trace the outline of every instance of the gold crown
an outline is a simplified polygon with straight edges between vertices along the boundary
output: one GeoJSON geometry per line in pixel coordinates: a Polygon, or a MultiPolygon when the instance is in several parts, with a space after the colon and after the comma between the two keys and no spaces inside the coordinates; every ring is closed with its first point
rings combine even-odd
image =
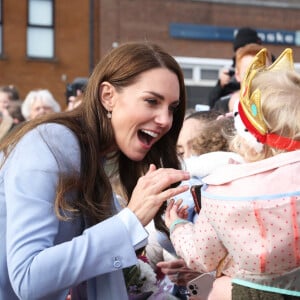
{"type": "Polygon", "coordinates": [[[299,142],[293,141],[291,139],[268,133],[268,129],[263,119],[263,116],[261,108],[261,92],[258,88],[251,93],[251,86],[253,78],[260,72],[264,71],[272,72],[280,70],[294,71],[293,53],[291,48],[285,49],[277,59],[269,66],[266,65],[267,59],[267,50],[264,48],[257,53],[247,71],[241,85],[239,107],[239,113],[242,120],[247,129],[257,138],[259,142],[268,144],[274,147],[282,149],[290,150],[291,145],[289,144],[295,143],[297,144],[296,148],[299,148],[299,142]],[[279,142],[276,144],[275,140],[279,142]]]}
{"type": "MultiPolygon", "coordinates": [[[[265,71],[271,71],[270,72],[278,70],[294,70],[292,51],[290,48],[285,49],[272,65],[268,67],[266,66],[267,56],[267,50],[264,48],[257,53],[250,66],[249,66],[241,86],[240,101],[243,111],[248,122],[257,130],[259,134],[264,135],[266,134],[268,130],[266,125],[263,119],[261,108],[261,93],[259,89],[257,89],[250,95],[252,81],[259,71],[265,71]]],[[[245,124],[248,129],[247,123],[245,124]]]]}

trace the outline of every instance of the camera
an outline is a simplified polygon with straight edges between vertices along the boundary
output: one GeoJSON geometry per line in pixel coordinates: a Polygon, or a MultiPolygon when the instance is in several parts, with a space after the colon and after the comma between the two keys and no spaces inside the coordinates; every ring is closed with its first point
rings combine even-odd
{"type": "Polygon", "coordinates": [[[85,90],[88,80],[88,78],[84,77],[77,77],[79,78],[75,78],[73,82],[66,85],[66,91],[65,96],[66,94],[66,99],[67,105],[69,101],[69,97],[73,96],[75,97],[77,96],[77,92],[78,90],[82,92],[82,94],[85,90]]]}
{"type": "Polygon", "coordinates": [[[235,69],[234,68],[230,68],[228,71],[228,74],[231,78],[235,73],[235,69]]]}

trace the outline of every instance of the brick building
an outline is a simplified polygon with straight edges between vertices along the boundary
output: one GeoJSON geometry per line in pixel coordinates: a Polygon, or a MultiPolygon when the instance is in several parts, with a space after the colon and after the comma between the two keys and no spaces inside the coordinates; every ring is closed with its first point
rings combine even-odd
{"type": "Polygon", "coordinates": [[[208,1],[198,0],[61,0],[0,0],[0,85],[15,84],[18,88],[23,99],[28,91],[35,88],[48,88],[64,107],[66,84],[76,77],[88,77],[93,67],[108,50],[123,42],[137,40],[147,40],[157,42],[177,58],[184,69],[189,96],[189,106],[199,103],[205,103],[205,97],[210,87],[214,85],[219,68],[229,63],[233,53],[232,42],[234,29],[244,26],[254,27],[259,31],[267,46],[276,57],[285,47],[291,47],[294,51],[295,62],[300,62],[300,36],[298,30],[300,26],[299,16],[300,4],[298,0],[281,1],[271,0],[214,0],[208,1]]]}

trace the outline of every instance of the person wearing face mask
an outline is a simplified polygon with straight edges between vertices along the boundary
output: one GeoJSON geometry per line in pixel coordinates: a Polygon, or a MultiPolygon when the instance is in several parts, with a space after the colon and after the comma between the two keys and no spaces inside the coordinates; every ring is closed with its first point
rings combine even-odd
{"type": "Polygon", "coordinates": [[[81,104],[83,98],[83,94],[87,84],[88,78],[84,77],[76,77],[73,82],[69,84],[67,84],[66,91],[66,102],[67,106],[66,110],[71,110],[81,104]]]}
{"type": "Polygon", "coordinates": [[[156,44],[135,42],[123,44],[109,52],[97,65],[89,78],[82,103],[71,111],[55,113],[26,122],[16,133],[5,140],[0,147],[2,159],[0,174],[0,242],[2,246],[0,252],[0,299],[12,300],[19,299],[52,299],[61,300],[66,298],[70,290],[78,286],[82,287],[89,300],[113,300],[128,299],[122,269],[137,264],[136,250],[146,246],[148,234],[144,227],[154,218],[157,228],[166,232],[161,216],[165,208],[165,201],[187,190],[188,186],[179,186],[180,182],[189,179],[189,173],[182,170],[176,150],[176,143],[185,114],[186,98],[183,74],[176,60],[156,44]],[[128,200],[126,208],[120,208],[114,196],[106,164],[112,157],[128,200]]]}

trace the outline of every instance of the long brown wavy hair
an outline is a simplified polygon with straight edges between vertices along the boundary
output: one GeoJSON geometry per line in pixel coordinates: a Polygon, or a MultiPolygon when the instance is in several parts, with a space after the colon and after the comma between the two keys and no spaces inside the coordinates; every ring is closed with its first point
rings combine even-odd
{"type": "MultiPolygon", "coordinates": [[[[129,199],[139,177],[145,173],[151,162],[158,167],[169,167],[179,169],[180,165],[176,152],[176,142],[184,119],[186,103],[186,98],[183,74],[180,67],[174,58],[157,45],[146,42],[134,42],[124,44],[110,51],[96,66],[88,81],[81,105],[71,111],[56,113],[32,120],[26,123],[6,138],[0,145],[0,151],[4,151],[6,157],[22,137],[29,131],[43,123],[55,123],[62,124],[69,128],[77,136],[81,152],[81,167],[79,176],[76,172],[71,176],[59,175],[59,183],[57,187],[55,203],[55,211],[59,218],[63,218],[70,212],[78,212],[88,219],[90,225],[100,222],[113,214],[112,195],[112,190],[110,179],[104,169],[104,161],[109,152],[110,148],[114,143],[114,133],[110,121],[107,117],[107,112],[99,99],[99,87],[102,82],[107,81],[117,88],[121,89],[133,84],[141,73],[154,68],[162,67],[167,68],[176,74],[179,82],[180,90],[180,103],[178,109],[174,112],[173,123],[171,128],[151,149],[142,161],[132,161],[121,152],[117,153],[116,159],[120,182],[124,188],[126,194],[129,199]],[[76,201],[68,202],[66,194],[76,190],[76,201]]],[[[161,217],[164,208],[164,204],[154,219],[158,229],[163,227],[161,217]]],[[[48,145],[51,150],[56,145],[48,145]]]]}

